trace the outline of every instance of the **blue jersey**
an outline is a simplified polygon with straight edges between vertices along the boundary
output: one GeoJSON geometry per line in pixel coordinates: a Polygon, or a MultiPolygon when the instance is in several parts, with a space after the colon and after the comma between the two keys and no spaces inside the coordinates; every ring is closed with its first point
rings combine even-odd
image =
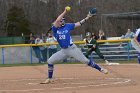
{"type": "Polygon", "coordinates": [[[64,26],[56,28],[57,27],[53,26],[52,29],[54,36],[57,40],[57,41],[59,44],[61,48],[69,48],[67,47],[73,44],[73,42],[71,36],[70,37],[70,32],[74,29],[75,25],[75,24],[68,23],[64,25],[64,26]]]}

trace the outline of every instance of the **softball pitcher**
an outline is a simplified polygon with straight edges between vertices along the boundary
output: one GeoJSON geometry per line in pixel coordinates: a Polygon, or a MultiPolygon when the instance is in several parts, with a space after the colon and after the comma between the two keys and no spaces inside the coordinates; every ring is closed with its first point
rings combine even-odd
{"type": "Polygon", "coordinates": [[[47,62],[48,62],[48,77],[45,81],[45,82],[40,83],[43,84],[47,84],[52,82],[53,72],[54,64],[59,61],[64,59],[69,56],[70,57],[72,57],[80,61],[81,62],[86,64],[91,67],[96,69],[105,74],[109,73],[108,72],[107,70],[102,68],[97,64],[92,61],[87,59],[83,54],[77,47],[73,42],[71,37],[70,34],[73,29],[74,31],[74,28],[78,28],[79,27],[83,24],[91,17],[96,14],[96,9],[93,9],[93,11],[87,15],[84,19],[78,22],[74,23],[65,23],[65,21],[64,17],[67,12],[69,12],[65,6],[65,8],[63,12],[62,12],[54,22],[52,28],[53,34],[57,40],[61,48],[61,50],[57,52],[50,57],[47,62]]]}

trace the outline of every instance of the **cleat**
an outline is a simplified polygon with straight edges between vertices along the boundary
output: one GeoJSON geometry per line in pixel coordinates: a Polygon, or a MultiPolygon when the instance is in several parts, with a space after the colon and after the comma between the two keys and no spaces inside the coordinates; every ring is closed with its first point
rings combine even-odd
{"type": "Polygon", "coordinates": [[[53,82],[51,79],[46,79],[45,81],[40,83],[41,84],[49,84],[53,82]]]}
{"type": "Polygon", "coordinates": [[[108,74],[108,70],[103,68],[101,70],[102,73],[107,74],[108,74]]]}
{"type": "Polygon", "coordinates": [[[109,65],[109,61],[107,60],[105,60],[105,62],[108,66],[109,65]]]}

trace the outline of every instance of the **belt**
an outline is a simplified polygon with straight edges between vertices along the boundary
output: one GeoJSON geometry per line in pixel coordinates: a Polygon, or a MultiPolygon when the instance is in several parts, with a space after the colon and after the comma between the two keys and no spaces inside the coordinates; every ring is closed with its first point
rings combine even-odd
{"type": "Polygon", "coordinates": [[[69,44],[71,45],[67,45],[69,46],[62,49],[66,49],[73,45],[74,44],[69,44]]]}

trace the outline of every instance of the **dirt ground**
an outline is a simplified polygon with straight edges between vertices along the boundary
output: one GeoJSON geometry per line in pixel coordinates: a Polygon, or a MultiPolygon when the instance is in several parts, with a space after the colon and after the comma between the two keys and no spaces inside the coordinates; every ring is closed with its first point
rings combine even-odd
{"type": "Polygon", "coordinates": [[[39,66],[33,66],[13,67],[8,67],[0,68],[0,93],[140,93],[140,72],[139,74],[140,69],[140,65],[138,64],[127,64],[115,65],[109,66],[101,64],[101,66],[109,70],[109,74],[105,75],[94,69],[84,65],[85,64],[57,64],[56,66],[55,64],[54,77],[54,82],[51,84],[40,84],[40,82],[43,82],[47,77],[47,65],[39,66]]]}

